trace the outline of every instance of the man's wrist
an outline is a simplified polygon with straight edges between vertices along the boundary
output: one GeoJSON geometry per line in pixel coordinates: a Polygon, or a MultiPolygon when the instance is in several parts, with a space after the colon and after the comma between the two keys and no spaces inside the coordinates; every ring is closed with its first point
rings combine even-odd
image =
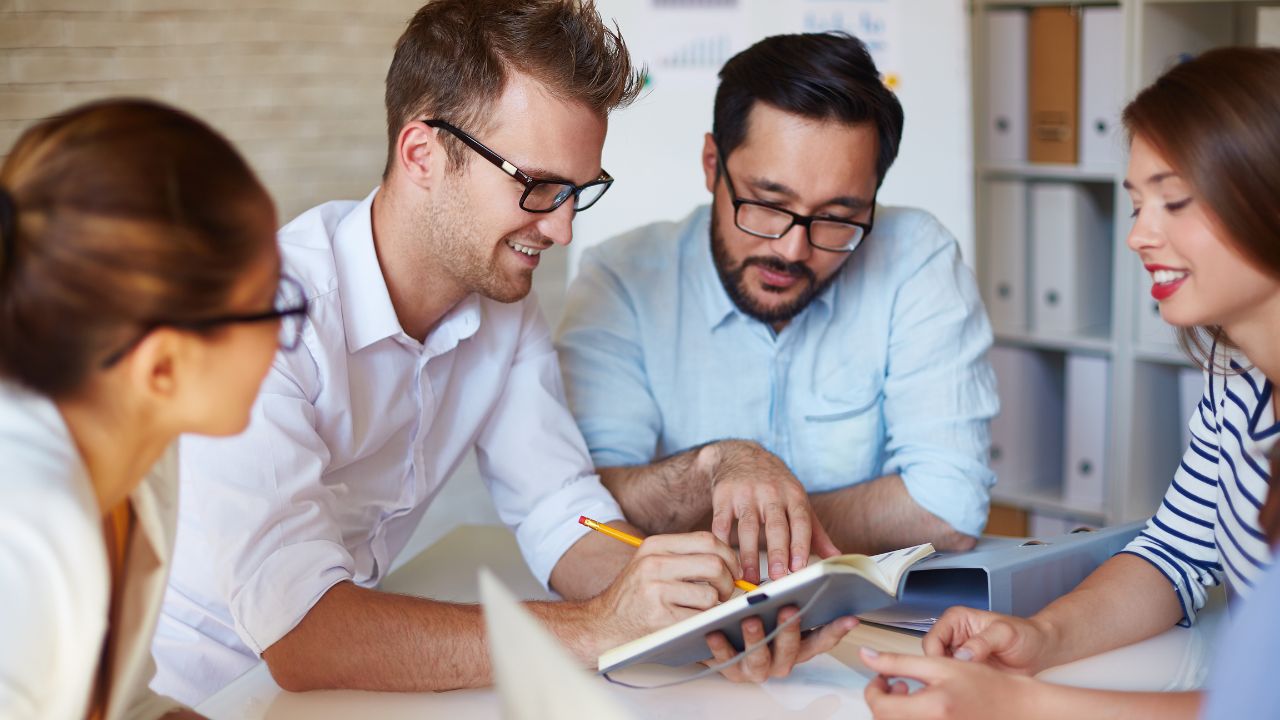
{"type": "Polygon", "coordinates": [[[587,600],[538,603],[545,624],[569,651],[587,667],[594,668],[601,653],[617,644],[612,641],[609,630],[614,624],[604,615],[608,612],[598,596],[587,600]]]}
{"type": "Polygon", "coordinates": [[[723,451],[720,442],[713,442],[702,446],[696,450],[693,466],[693,472],[703,486],[709,490],[713,489],[722,458],[723,451]]]}
{"type": "Polygon", "coordinates": [[[756,442],[750,440],[734,439],[726,439],[709,443],[701,447],[694,466],[701,472],[705,472],[709,485],[713,485],[716,480],[721,474],[726,465],[737,465],[744,461],[748,461],[759,453],[766,453],[763,447],[756,442]]]}

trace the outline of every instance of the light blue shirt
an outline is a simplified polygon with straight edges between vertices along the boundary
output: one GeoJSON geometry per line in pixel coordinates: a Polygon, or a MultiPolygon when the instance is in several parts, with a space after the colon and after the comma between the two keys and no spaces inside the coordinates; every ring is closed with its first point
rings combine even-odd
{"type": "Polygon", "coordinates": [[[704,205],[683,221],[646,225],[586,251],[569,293],[558,345],[569,401],[597,467],[639,465],[711,441],[730,438],[755,440],[781,458],[811,492],[830,491],[889,474],[900,474],[910,495],[921,506],[965,534],[978,535],[985,524],[993,475],[986,465],[989,421],[998,408],[994,376],[985,358],[993,336],[970,269],[962,263],[955,238],[929,213],[910,208],[878,207],[875,229],[839,272],[837,279],[777,335],[770,327],[740,312],[726,293],[714,268],[709,239],[709,208],[704,205]]]}

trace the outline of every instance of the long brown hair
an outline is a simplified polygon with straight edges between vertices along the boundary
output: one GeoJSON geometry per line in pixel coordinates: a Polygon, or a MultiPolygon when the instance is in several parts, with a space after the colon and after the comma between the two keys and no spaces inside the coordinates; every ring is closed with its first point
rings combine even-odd
{"type": "MultiPolygon", "coordinates": [[[[389,150],[384,178],[391,171],[398,135],[404,125],[429,113],[474,134],[482,131],[490,119],[489,107],[503,91],[508,71],[519,70],[544,84],[556,96],[581,103],[602,116],[635,100],[642,88],[642,76],[631,65],[629,52],[619,31],[603,23],[592,0],[431,0],[416,13],[399,39],[386,77],[385,96],[389,150]]],[[[452,168],[462,167],[470,154],[450,135],[443,141],[452,168]]]]}
{"type": "MultiPolygon", "coordinates": [[[[1136,97],[1124,111],[1123,119],[1130,136],[1141,135],[1191,186],[1195,197],[1204,203],[1232,246],[1258,268],[1280,278],[1280,210],[1276,204],[1280,194],[1280,48],[1229,47],[1212,50],[1169,70],[1136,97]]],[[[1206,369],[1214,370],[1213,345],[1236,348],[1220,326],[1178,328],[1179,343],[1190,357],[1206,369]]]]}
{"type": "Polygon", "coordinates": [[[270,244],[261,233],[262,212],[272,212],[270,198],[244,160],[221,135],[188,114],[149,100],[112,100],[81,106],[35,124],[20,136],[0,171],[0,304],[0,375],[55,399],[75,392],[114,346],[159,320],[193,320],[222,311],[234,286],[270,244]]]}

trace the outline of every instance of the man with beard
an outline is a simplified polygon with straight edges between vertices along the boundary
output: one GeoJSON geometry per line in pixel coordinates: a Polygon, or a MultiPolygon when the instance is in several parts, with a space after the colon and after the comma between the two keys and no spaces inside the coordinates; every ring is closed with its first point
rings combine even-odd
{"type": "Polygon", "coordinates": [[[586,251],[571,289],[558,344],[570,404],[602,478],[632,521],[649,532],[676,532],[708,527],[723,541],[736,540],[747,579],[757,578],[757,548],[767,549],[767,575],[775,578],[805,565],[810,552],[881,551],[929,541],[941,550],[968,549],[984,527],[993,475],[985,465],[989,420],[997,409],[993,373],[984,357],[993,337],[973,279],[951,234],[925,211],[875,205],[876,193],[897,154],[903,123],[902,106],[883,84],[863,43],[843,33],[771,36],[734,57],[723,68],[701,160],[712,201],[680,222],[645,226],[586,251]]]}
{"type": "MultiPolygon", "coordinates": [[[[568,600],[527,605],[586,666],[603,651],[707,608],[728,597],[741,570],[732,551],[708,532],[647,538],[639,551],[576,524],[582,514],[635,532],[592,470],[586,449],[566,405],[549,329],[529,291],[540,253],[570,242],[573,213],[587,210],[613,182],[600,165],[609,111],[634,99],[640,84],[622,40],[585,0],[435,0],[416,13],[398,43],[386,80],[388,155],[382,184],[362,201],[327,202],[297,217],[278,234],[285,265],[305,286],[311,309],[298,352],[277,356],[244,435],[230,439],[184,438],[181,449],[182,491],[176,557],[153,650],[159,664],[155,686],[194,705],[263,658],[284,689],[345,688],[396,691],[444,690],[488,684],[490,671],[479,607],[379,592],[376,587],[445,482],[467,453],[477,452],[481,474],[536,578],[568,600]]],[[[854,623],[848,617],[802,639],[796,624],[725,672],[733,680],[763,680],[831,647],[854,623]]],[[[734,655],[726,638],[707,638],[718,660],[734,655]]],[[[749,639],[763,637],[759,618],[742,628],[749,639]]]]}

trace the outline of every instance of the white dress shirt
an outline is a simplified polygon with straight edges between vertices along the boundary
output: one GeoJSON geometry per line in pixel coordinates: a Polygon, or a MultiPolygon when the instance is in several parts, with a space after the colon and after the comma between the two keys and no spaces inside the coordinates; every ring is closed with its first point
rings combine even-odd
{"type": "Polygon", "coordinates": [[[473,448],[501,519],[514,530],[526,562],[544,586],[561,555],[586,532],[575,520],[580,515],[619,520],[622,512],[593,471],[585,445],[567,406],[549,328],[533,297],[507,305],[472,294],[451,310],[421,343],[402,332],[372,243],[371,210],[374,192],[362,202],[330,202],[307,211],[279,232],[286,271],[304,284],[311,306],[301,348],[278,355],[255,406],[249,430],[233,439],[183,438],[181,518],[175,564],[154,649],[160,668],[154,688],[194,705],[252,666],[260,654],[292,629],[331,586],[348,579],[363,587],[375,587],[446,480],[473,448]]]}
{"type": "MultiPolygon", "coordinates": [[[[9,382],[0,381],[0,592],[0,717],[7,720],[85,718],[101,664],[112,591],[102,517],[88,473],[59,411],[51,401],[9,382]]],[[[179,706],[147,689],[154,670],[150,655],[150,640],[162,597],[176,511],[177,463],[173,447],[129,497],[137,522],[129,538],[117,614],[114,651],[110,658],[107,720],[157,717],[179,706]]]]}

